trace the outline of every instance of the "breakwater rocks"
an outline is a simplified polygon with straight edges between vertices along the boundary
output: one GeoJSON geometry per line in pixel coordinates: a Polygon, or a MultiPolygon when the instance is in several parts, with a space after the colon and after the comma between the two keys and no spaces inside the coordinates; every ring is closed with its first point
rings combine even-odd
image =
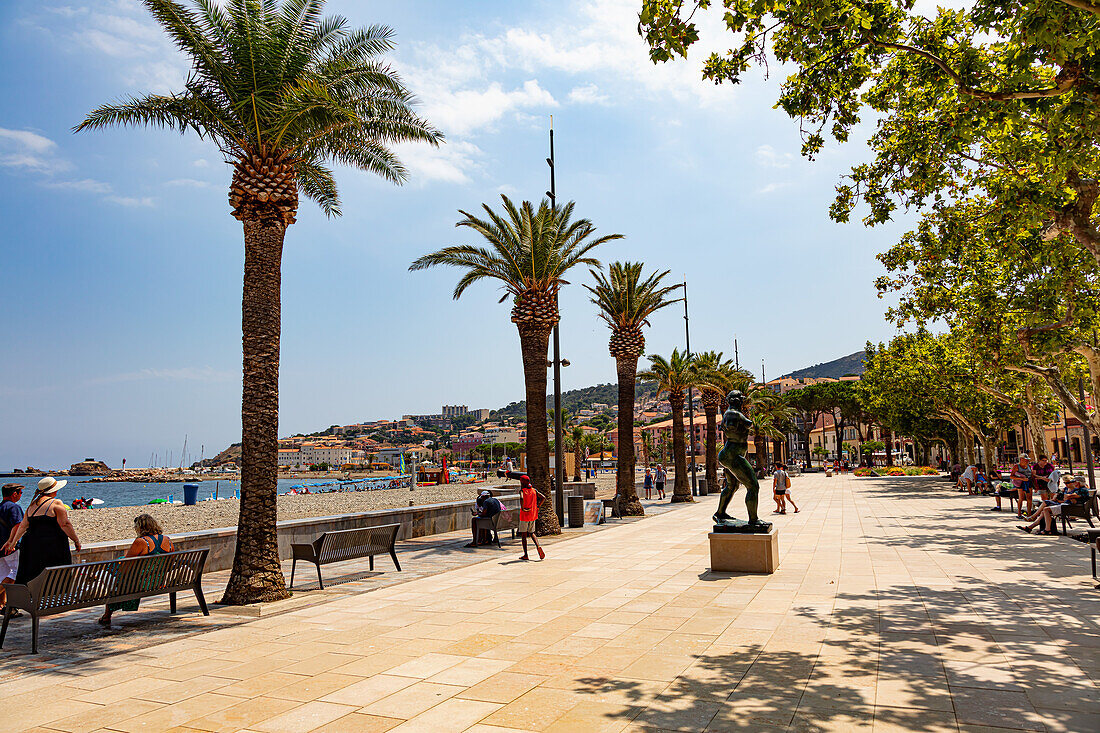
{"type": "Polygon", "coordinates": [[[86,459],[83,461],[72,464],[68,472],[69,476],[93,476],[106,475],[111,473],[111,469],[104,462],[92,459],[86,459]]]}

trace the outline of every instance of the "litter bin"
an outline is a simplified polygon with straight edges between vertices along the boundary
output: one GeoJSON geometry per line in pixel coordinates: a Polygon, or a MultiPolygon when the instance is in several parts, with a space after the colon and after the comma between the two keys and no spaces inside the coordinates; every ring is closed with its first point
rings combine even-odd
{"type": "Polygon", "coordinates": [[[184,484],[183,488],[184,492],[184,505],[195,505],[197,502],[198,488],[199,488],[197,484],[184,484]]]}
{"type": "Polygon", "coordinates": [[[697,496],[703,497],[708,495],[708,490],[706,478],[699,478],[697,484],[697,496]]]}
{"type": "Polygon", "coordinates": [[[568,512],[568,526],[571,528],[578,528],[584,525],[584,496],[569,496],[567,500],[568,512]]]}

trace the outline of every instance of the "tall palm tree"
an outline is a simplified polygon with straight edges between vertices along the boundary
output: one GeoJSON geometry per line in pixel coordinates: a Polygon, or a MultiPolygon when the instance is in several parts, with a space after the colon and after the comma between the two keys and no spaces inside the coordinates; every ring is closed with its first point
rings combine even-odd
{"type": "Polygon", "coordinates": [[[670,272],[655,272],[642,279],[642,263],[611,262],[606,277],[602,271],[592,271],[596,285],[585,285],[592,295],[591,301],[599,307],[599,316],[611,327],[612,334],[609,343],[609,353],[615,358],[618,384],[618,434],[616,487],[623,513],[629,515],[643,515],[644,511],[636,493],[635,482],[634,430],[633,426],[637,367],[640,355],[644,352],[645,342],[641,327],[649,325],[649,317],[658,310],[675,302],[667,296],[680,285],[662,286],[661,282],[670,272]]]}
{"type": "Polygon", "coordinates": [[[768,440],[778,440],[783,437],[782,426],[793,420],[793,411],[779,395],[761,384],[750,388],[747,394],[746,404],[749,410],[749,417],[753,424],[754,444],[759,468],[766,469],[769,462],[768,440]]]}
{"type": "Polygon", "coordinates": [[[643,463],[648,467],[653,451],[653,441],[650,435],[642,430],[640,439],[643,455],[643,463]]]}
{"type": "Polygon", "coordinates": [[[726,396],[732,389],[747,392],[753,378],[748,372],[736,368],[731,360],[724,359],[721,352],[708,351],[697,354],[695,358],[695,366],[706,422],[705,459],[707,487],[708,491],[716,491],[718,483],[717,436],[717,415],[722,412],[726,396]]]}
{"type": "Polygon", "coordinates": [[[340,214],[340,203],[330,165],[331,161],[372,172],[394,183],[403,183],[408,174],[390,148],[395,142],[416,141],[437,145],[443,136],[413,112],[413,98],[381,56],[394,47],[392,30],[383,26],[352,30],[343,18],[322,16],[324,0],[233,0],[223,4],[202,0],[187,5],[173,0],[143,0],[145,7],[191,63],[191,73],[182,91],[166,95],[149,94],[94,109],[75,130],[137,125],[192,131],[213,142],[234,168],[229,194],[233,216],[242,222],[244,236],[242,446],[241,502],[233,570],[221,602],[237,604],[288,597],[279,561],[276,530],[278,391],[281,319],[280,302],[282,248],[287,227],[295,221],[300,193],[315,201],[329,217],[340,214]]]}
{"type": "Polygon", "coordinates": [[[456,226],[471,228],[486,240],[488,247],[469,245],[449,246],[414,260],[409,270],[420,270],[439,265],[458,267],[465,270],[452,295],[457,300],[471,284],[483,279],[499,280],[507,292],[500,302],[511,296],[513,303],[511,318],[519,332],[526,392],[528,474],[536,490],[545,497],[540,505],[536,530],[540,535],[561,533],[550,494],[546,396],[548,336],[559,319],[557,294],[567,272],[577,265],[598,267],[600,262],[588,254],[597,246],[623,236],[616,234],[594,237],[595,227],[589,219],[572,220],[574,203],[553,207],[545,198],[537,208],[527,200],[518,207],[506,196],[502,195],[503,215],[483,203],[485,218],[479,218],[465,211],[456,226]]]}
{"type": "Polygon", "coordinates": [[[663,356],[655,354],[649,356],[650,362],[649,368],[637,374],[639,379],[656,383],[658,396],[666,392],[672,415],[672,430],[673,456],[675,468],[674,489],[671,502],[693,502],[687,479],[687,465],[684,424],[685,390],[695,385],[697,377],[693,364],[694,358],[674,349],[670,358],[666,360],[663,356]]]}

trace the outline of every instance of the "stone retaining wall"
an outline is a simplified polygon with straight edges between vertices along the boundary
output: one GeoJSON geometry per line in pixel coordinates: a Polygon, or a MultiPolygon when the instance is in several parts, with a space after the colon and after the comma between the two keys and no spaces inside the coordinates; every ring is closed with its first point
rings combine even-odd
{"type": "MultiPolygon", "coordinates": [[[[397,536],[399,540],[468,529],[472,502],[464,501],[323,517],[307,518],[278,522],[278,540],[280,559],[290,559],[290,544],[312,542],[322,532],[399,523],[401,527],[397,536]]],[[[172,535],[172,541],[178,550],[205,548],[210,549],[205,568],[207,572],[231,569],[235,547],[236,527],[227,527],[172,535]]],[[[80,552],[73,552],[73,562],[90,562],[115,559],[123,555],[133,542],[128,540],[86,544],[80,552]]],[[[505,494],[497,497],[510,511],[519,512],[519,494],[505,494]]]]}

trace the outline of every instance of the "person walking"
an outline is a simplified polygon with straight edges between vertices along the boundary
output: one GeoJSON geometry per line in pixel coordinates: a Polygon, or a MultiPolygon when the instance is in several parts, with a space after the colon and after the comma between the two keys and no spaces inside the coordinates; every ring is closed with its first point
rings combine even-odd
{"type": "Polygon", "coordinates": [[[645,497],[648,501],[652,498],[653,480],[653,474],[650,468],[648,466],[645,471],[644,480],[644,487],[645,497]]]}
{"type": "Polygon", "coordinates": [[[655,487],[658,495],[656,499],[660,500],[665,498],[664,487],[667,479],[667,475],[663,466],[663,464],[658,464],[655,476],[655,487]]]}
{"type": "Polygon", "coordinates": [[[69,545],[70,538],[79,552],[82,546],[70,520],[64,504],[56,498],[57,492],[66,485],[67,481],[59,481],[52,477],[46,477],[39,481],[35,494],[20,523],[11,534],[0,553],[12,551],[21,538],[18,565],[15,583],[24,584],[38,576],[45,568],[73,564],[69,545]]]}
{"type": "Polygon", "coordinates": [[[786,503],[789,501],[794,508],[794,512],[798,513],[800,510],[794,502],[790,491],[791,481],[787,472],[785,464],[776,461],[774,465],[773,482],[773,491],[775,495],[777,503],[777,512],[781,514],[786,514],[786,503]]]}
{"type": "Polygon", "coordinates": [[[530,537],[541,560],[545,558],[545,551],[540,547],[535,534],[535,527],[538,516],[538,505],[540,496],[533,486],[528,475],[514,472],[506,473],[498,470],[498,475],[520,480],[521,504],[517,532],[521,538],[523,549],[521,560],[529,560],[527,540],[530,537]]]}
{"type": "MultiPolygon", "coordinates": [[[[22,521],[24,513],[19,503],[22,495],[23,485],[10,483],[3,486],[3,499],[0,503],[0,546],[6,545],[11,534],[22,521]]],[[[4,584],[14,583],[18,567],[18,555],[14,549],[4,553],[0,553],[0,609],[6,604],[6,592],[3,588],[4,584]]]]}
{"type": "MultiPolygon", "coordinates": [[[[169,553],[175,550],[170,538],[164,535],[163,530],[155,518],[148,514],[141,514],[135,518],[134,525],[137,536],[123,557],[136,557],[169,553]]],[[[138,609],[140,599],[134,599],[129,601],[108,604],[103,614],[97,621],[101,626],[109,627],[112,620],[113,613],[117,611],[125,611],[132,612],[138,609]]],[[[153,587],[164,579],[150,576],[145,578],[149,587],[153,587]]]]}

